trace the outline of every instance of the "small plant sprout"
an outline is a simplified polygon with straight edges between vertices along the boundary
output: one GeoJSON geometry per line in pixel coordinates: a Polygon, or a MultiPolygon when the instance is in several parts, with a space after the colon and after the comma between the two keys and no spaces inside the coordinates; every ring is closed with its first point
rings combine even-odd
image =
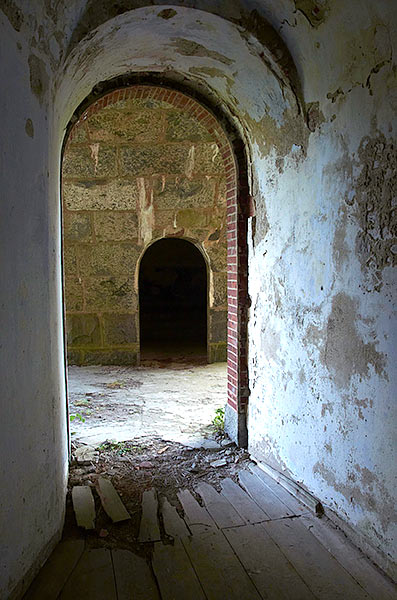
{"type": "Polygon", "coordinates": [[[70,420],[70,422],[72,422],[76,419],[77,419],[81,422],[85,422],[85,418],[79,413],[75,413],[77,414],[71,414],[69,418],[70,420]]]}
{"type": "Polygon", "coordinates": [[[222,432],[224,429],[224,422],[225,412],[224,408],[217,408],[215,412],[215,416],[212,421],[212,424],[216,432],[222,432]]]}

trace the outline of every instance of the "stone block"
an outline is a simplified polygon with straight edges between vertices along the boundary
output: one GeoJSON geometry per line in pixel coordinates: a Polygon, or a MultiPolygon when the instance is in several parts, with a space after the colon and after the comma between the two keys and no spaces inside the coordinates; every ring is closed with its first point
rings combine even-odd
{"type": "Polygon", "coordinates": [[[226,244],[218,245],[220,244],[213,244],[213,245],[206,247],[210,260],[211,269],[215,272],[226,272],[227,268],[227,249],[226,244]]]}
{"type": "Polygon", "coordinates": [[[206,213],[199,209],[193,209],[187,208],[177,212],[176,221],[178,228],[182,227],[186,229],[192,230],[196,228],[205,227],[207,223],[208,217],[206,213]]]}
{"type": "Polygon", "coordinates": [[[222,343],[209,343],[209,363],[220,362],[227,362],[227,346],[226,342],[222,343]]]}
{"type": "Polygon", "coordinates": [[[120,152],[121,156],[121,164],[122,174],[130,176],[138,176],[158,174],[177,174],[182,175],[186,173],[188,167],[189,151],[189,146],[170,144],[143,147],[139,148],[129,147],[121,148],[120,152]]]}
{"type": "Polygon", "coordinates": [[[190,141],[194,142],[207,141],[211,141],[211,136],[207,130],[200,122],[183,111],[173,110],[169,110],[166,114],[166,141],[190,141]]]}
{"type": "Polygon", "coordinates": [[[94,114],[87,120],[87,124],[90,135],[90,139],[95,142],[108,142],[112,143],[116,142],[141,143],[157,143],[161,141],[164,135],[163,114],[159,111],[140,109],[136,107],[127,107],[123,110],[119,110],[113,106],[106,110],[102,110],[94,114]]]}
{"type": "Polygon", "coordinates": [[[84,352],[83,357],[82,364],[89,365],[127,365],[136,366],[138,363],[138,359],[139,353],[138,349],[119,349],[115,350],[92,350],[84,352]]]}
{"type": "Polygon", "coordinates": [[[156,208],[154,213],[155,225],[155,230],[163,230],[165,229],[167,233],[173,233],[176,229],[174,226],[174,219],[175,211],[171,210],[160,210],[156,208]]]}
{"type": "Polygon", "coordinates": [[[214,288],[213,299],[213,305],[217,307],[222,306],[227,306],[227,273],[215,272],[213,275],[214,288]]]}
{"type": "Polygon", "coordinates": [[[71,146],[66,149],[63,159],[63,175],[67,177],[107,177],[116,175],[116,149],[96,144],[89,145],[71,146]]]}
{"type": "Polygon", "coordinates": [[[99,320],[98,316],[94,314],[89,314],[73,315],[69,314],[66,319],[67,339],[68,345],[69,347],[80,346],[84,347],[91,346],[97,346],[101,344],[101,336],[99,320]]]}
{"type": "Polygon", "coordinates": [[[210,341],[218,343],[219,342],[226,342],[227,338],[227,311],[216,311],[210,310],[210,341]]]}
{"type": "Polygon", "coordinates": [[[190,180],[186,178],[182,178],[177,180],[174,179],[166,181],[164,186],[162,180],[155,180],[153,192],[155,209],[163,210],[167,209],[200,208],[213,206],[215,190],[215,180],[204,178],[199,178],[190,180]]]}
{"type": "Polygon", "coordinates": [[[137,214],[136,212],[94,212],[94,227],[96,239],[98,241],[119,241],[136,239],[138,233],[137,214]]]}
{"type": "Polygon", "coordinates": [[[80,279],[76,277],[71,277],[65,276],[64,294],[66,311],[82,311],[84,307],[84,298],[83,287],[80,279]]]}
{"type": "Polygon", "coordinates": [[[66,241],[75,242],[90,242],[92,239],[92,229],[90,216],[84,213],[72,212],[65,211],[63,216],[64,238],[66,241]]]}
{"type": "Polygon", "coordinates": [[[63,250],[63,262],[64,272],[66,276],[77,275],[78,271],[78,267],[77,260],[76,250],[75,246],[71,245],[65,244],[63,250]]]}
{"type": "Polygon", "coordinates": [[[135,244],[132,243],[109,242],[105,243],[100,243],[93,245],[83,244],[76,246],[76,251],[78,258],[79,272],[80,276],[112,276],[125,274],[126,275],[134,276],[137,260],[138,262],[139,252],[135,244]]]}
{"type": "Polygon", "coordinates": [[[104,345],[116,346],[128,344],[132,344],[137,342],[137,325],[136,323],[137,313],[129,314],[123,314],[111,313],[109,314],[104,314],[103,317],[104,345]]]}
{"type": "Polygon", "coordinates": [[[139,195],[137,183],[135,180],[114,179],[110,181],[104,180],[83,180],[79,182],[72,182],[64,179],[63,188],[63,197],[65,205],[68,210],[136,210],[137,202],[139,195]]]}
{"type": "Polygon", "coordinates": [[[69,143],[67,147],[66,151],[68,150],[69,144],[83,143],[88,142],[88,139],[86,126],[86,122],[83,121],[73,128],[73,138],[69,143]]]}
{"type": "Polygon", "coordinates": [[[85,296],[85,303],[87,310],[94,311],[131,312],[136,310],[137,306],[137,296],[134,290],[134,281],[132,277],[123,277],[97,278],[89,277],[84,280],[85,296]]]}
{"type": "Polygon", "coordinates": [[[220,153],[218,145],[214,142],[210,143],[202,144],[195,146],[193,174],[216,174],[223,175],[225,170],[223,160],[220,153]]]}
{"type": "Polygon", "coordinates": [[[67,361],[68,365],[73,365],[80,366],[82,363],[82,359],[83,355],[81,351],[79,350],[68,349],[67,352],[67,361]]]}

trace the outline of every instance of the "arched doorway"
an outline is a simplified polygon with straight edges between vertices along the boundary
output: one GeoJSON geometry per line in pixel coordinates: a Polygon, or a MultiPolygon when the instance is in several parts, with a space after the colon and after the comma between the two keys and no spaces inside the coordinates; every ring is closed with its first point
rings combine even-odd
{"type": "Polygon", "coordinates": [[[139,271],[140,350],[142,357],[174,356],[183,354],[206,357],[207,349],[207,266],[202,253],[194,244],[184,239],[174,238],[166,238],[157,241],[148,247],[141,260],[139,271]]]}

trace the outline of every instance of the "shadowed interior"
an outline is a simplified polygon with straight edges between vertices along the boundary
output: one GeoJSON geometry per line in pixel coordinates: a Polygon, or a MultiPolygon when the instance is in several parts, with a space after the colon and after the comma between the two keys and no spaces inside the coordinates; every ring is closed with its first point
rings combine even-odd
{"type": "Polygon", "coordinates": [[[205,261],[200,251],[191,243],[185,240],[165,238],[156,242],[148,248],[141,261],[139,279],[141,353],[150,352],[189,352],[193,349],[204,354],[206,350],[207,326],[207,277],[205,261]]]}

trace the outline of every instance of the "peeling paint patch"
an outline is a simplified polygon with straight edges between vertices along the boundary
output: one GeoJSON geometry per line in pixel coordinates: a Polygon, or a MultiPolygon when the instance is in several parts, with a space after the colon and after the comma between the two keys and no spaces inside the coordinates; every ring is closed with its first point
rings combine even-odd
{"type": "Polygon", "coordinates": [[[373,405],[373,400],[371,399],[366,398],[362,399],[355,399],[353,400],[354,404],[358,409],[358,415],[361,420],[365,420],[365,417],[362,409],[367,409],[369,405],[372,409],[373,405]]]}
{"type": "Polygon", "coordinates": [[[366,137],[362,140],[358,152],[361,167],[361,171],[355,182],[355,195],[352,201],[354,208],[354,213],[359,225],[359,230],[355,242],[356,254],[360,261],[362,270],[367,276],[367,291],[375,291],[379,292],[382,287],[382,270],[388,266],[397,266],[397,209],[396,205],[397,191],[397,179],[395,175],[397,170],[397,148],[393,140],[387,141],[383,134],[378,134],[377,138],[366,137]]]}
{"type": "Polygon", "coordinates": [[[326,415],[327,410],[331,416],[333,412],[333,404],[332,402],[322,403],[321,415],[323,419],[326,415]]]}
{"type": "Polygon", "coordinates": [[[377,375],[385,377],[385,356],[376,350],[376,342],[365,343],[356,329],[357,316],[355,301],[342,292],[333,297],[332,308],[326,327],[324,344],[321,350],[321,361],[333,375],[333,379],[338,387],[347,387],[355,374],[364,377],[369,377],[369,366],[372,365],[377,375]]]}
{"type": "Polygon", "coordinates": [[[396,520],[397,516],[394,500],[385,488],[383,481],[367,468],[356,464],[354,466],[356,473],[352,472],[348,477],[349,481],[345,482],[338,481],[334,472],[322,463],[316,462],[313,468],[313,473],[318,474],[332,487],[338,492],[344,496],[349,503],[362,507],[372,512],[376,512],[379,516],[383,531],[385,532],[390,524],[396,520]]]}
{"type": "Polygon", "coordinates": [[[18,32],[21,30],[22,25],[24,21],[24,16],[22,10],[17,6],[13,0],[0,0],[0,8],[6,16],[14,29],[18,32]]]}
{"type": "Polygon", "coordinates": [[[344,96],[344,93],[341,87],[337,87],[339,88],[333,92],[331,92],[327,93],[327,99],[331,100],[331,103],[335,103],[340,96],[344,96]]]}
{"type": "Polygon", "coordinates": [[[189,73],[200,75],[207,77],[217,77],[226,79],[228,84],[229,88],[234,84],[234,79],[225,74],[222,70],[214,67],[208,67],[203,66],[199,67],[189,67],[189,73]]]}
{"type": "Polygon", "coordinates": [[[38,99],[41,104],[43,100],[48,88],[48,76],[44,62],[34,54],[30,54],[28,61],[30,72],[30,81],[31,89],[33,93],[38,99]]]}
{"type": "Polygon", "coordinates": [[[310,131],[313,132],[325,121],[325,118],[319,107],[319,101],[315,102],[311,102],[306,105],[306,119],[307,125],[310,131]]]}
{"type": "Polygon", "coordinates": [[[211,58],[224,64],[229,65],[233,64],[234,60],[230,59],[216,51],[210,50],[201,44],[193,41],[182,38],[176,37],[172,37],[171,40],[178,53],[184,56],[193,56],[206,57],[211,58]]]}
{"type": "MultiPolygon", "coordinates": [[[[332,375],[334,383],[340,388],[348,387],[353,376],[370,377],[370,365],[374,369],[376,374],[387,379],[385,368],[386,364],[386,356],[376,350],[376,342],[364,342],[357,329],[356,323],[360,318],[356,311],[356,302],[345,293],[341,292],[332,298],[332,309],[324,329],[312,326],[307,329],[306,340],[320,349],[320,360],[332,375]]],[[[323,410],[328,409],[328,405],[323,406],[323,410]]]]}
{"type": "Polygon", "coordinates": [[[326,17],[329,10],[328,1],[326,0],[294,0],[296,10],[302,13],[312,27],[316,28],[324,22],[326,17]]]}
{"type": "Polygon", "coordinates": [[[348,246],[346,242],[346,238],[347,216],[344,206],[341,211],[341,217],[336,227],[333,242],[333,246],[332,250],[333,260],[335,267],[339,270],[341,269],[347,260],[349,255],[349,250],[348,246]]]}
{"type": "Polygon", "coordinates": [[[34,137],[34,128],[32,120],[29,117],[26,121],[25,126],[25,131],[28,136],[32,138],[34,137]]]}
{"type": "Polygon", "coordinates": [[[158,13],[158,17],[162,18],[166,20],[167,20],[174,17],[177,13],[174,9],[164,9],[158,13]]]}

